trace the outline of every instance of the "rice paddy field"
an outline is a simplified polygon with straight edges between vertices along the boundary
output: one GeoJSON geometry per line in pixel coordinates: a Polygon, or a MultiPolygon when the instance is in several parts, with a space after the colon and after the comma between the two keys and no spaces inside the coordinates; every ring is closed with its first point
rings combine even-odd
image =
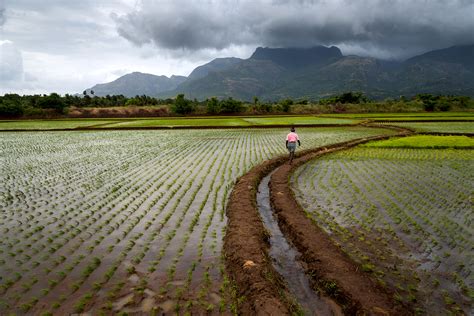
{"type": "Polygon", "coordinates": [[[456,134],[465,133],[474,134],[474,122],[394,122],[389,124],[412,129],[418,132],[423,132],[446,133],[451,133],[456,134]]]}
{"type": "Polygon", "coordinates": [[[432,315],[472,314],[474,295],[474,224],[473,220],[474,156],[471,138],[460,137],[456,139],[436,136],[416,136],[372,143],[352,149],[330,154],[299,167],[290,179],[296,197],[314,223],[323,228],[331,237],[352,258],[360,264],[361,269],[373,275],[382,284],[395,289],[395,299],[415,305],[417,313],[432,315]],[[420,138],[429,137],[434,144],[442,145],[444,149],[434,148],[429,140],[420,138]],[[454,149],[456,143],[472,149],[454,149]]]}
{"type": "MultiPolygon", "coordinates": [[[[0,314],[63,314],[88,312],[92,314],[169,312],[214,313],[236,312],[233,284],[228,280],[223,269],[221,253],[226,224],[225,210],[227,199],[237,178],[259,163],[286,152],[284,141],[288,128],[257,129],[114,131],[0,132],[0,176],[2,185],[0,189],[0,314]]],[[[302,149],[315,147],[361,137],[393,133],[389,130],[361,127],[302,128],[298,131],[302,141],[302,149]]],[[[441,169],[450,179],[455,201],[468,193],[469,174],[459,171],[471,157],[468,151],[459,156],[449,151],[446,155],[453,158],[453,169],[441,169]],[[459,190],[453,178],[460,175],[467,187],[459,190]]],[[[472,243],[468,236],[444,246],[444,238],[435,237],[442,244],[433,246],[433,253],[442,255],[448,251],[454,263],[459,265],[460,259],[470,260],[456,274],[468,286],[472,285],[465,277],[472,259],[461,252],[472,243]]],[[[453,220],[446,219],[446,224],[451,230],[472,229],[471,222],[460,214],[453,220]]],[[[451,206],[449,198],[437,197],[436,201],[451,206]]],[[[440,192],[441,188],[425,185],[424,189],[440,192]]],[[[436,223],[428,232],[444,228],[436,223]]],[[[388,172],[396,167],[389,163],[388,172]]],[[[458,207],[466,208],[466,201],[458,207]]]]}
{"type": "Polygon", "coordinates": [[[43,130],[66,129],[89,128],[117,129],[122,128],[155,128],[190,127],[200,127],[204,128],[208,126],[219,127],[239,127],[275,125],[289,125],[293,124],[304,125],[323,125],[356,124],[362,121],[358,119],[319,117],[311,115],[299,116],[295,115],[289,116],[280,115],[282,116],[268,116],[250,117],[240,116],[218,117],[173,117],[151,118],[88,119],[80,119],[24,120],[18,121],[10,120],[0,121],[0,131],[5,130],[43,130]]]}

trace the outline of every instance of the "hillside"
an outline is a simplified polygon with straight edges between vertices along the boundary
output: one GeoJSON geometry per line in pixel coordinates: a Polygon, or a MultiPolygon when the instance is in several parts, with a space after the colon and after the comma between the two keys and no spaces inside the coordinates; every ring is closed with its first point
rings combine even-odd
{"type": "Polygon", "coordinates": [[[119,95],[121,94],[128,97],[132,97],[139,95],[157,96],[161,92],[175,89],[178,85],[186,80],[186,77],[180,76],[172,76],[169,78],[165,76],[157,76],[155,75],[137,72],[132,72],[134,73],[127,74],[109,83],[98,84],[89,89],[86,90],[89,94],[92,89],[95,95],[99,96],[114,95],[119,95]]]}
{"type": "Polygon", "coordinates": [[[474,45],[465,45],[432,51],[401,61],[387,61],[370,57],[344,56],[338,48],[320,46],[309,48],[257,48],[249,59],[230,58],[218,58],[195,69],[188,78],[175,76],[171,78],[135,73],[124,76],[109,84],[97,85],[93,88],[97,95],[114,94],[134,95],[143,94],[164,98],[183,93],[189,98],[205,99],[214,96],[221,98],[232,97],[250,101],[254,96],[268,100],[275,100],[285,98],[300,98],[319,99],[324,97],[349,91],[360,91],[372,98],[379,99],[390,97],[397,98],[401,95],[410,96],[420,93],[447,94],[474,96],[474,45]]]}

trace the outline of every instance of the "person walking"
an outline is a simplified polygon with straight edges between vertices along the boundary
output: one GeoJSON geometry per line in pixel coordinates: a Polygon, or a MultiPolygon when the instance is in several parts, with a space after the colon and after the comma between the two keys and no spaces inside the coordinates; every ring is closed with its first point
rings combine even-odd
{"type": "Polygon", "coordinates": [[[296,143],[298,143],[298,146],[302,146],[301,145],[298,134],[295,132],[295,128],[293,127],[291,127],[290,132],[287,136],[286,139],[286,146],[289,152],[289,164],[292,164],[292,162],[296,148],[296,143]]]}

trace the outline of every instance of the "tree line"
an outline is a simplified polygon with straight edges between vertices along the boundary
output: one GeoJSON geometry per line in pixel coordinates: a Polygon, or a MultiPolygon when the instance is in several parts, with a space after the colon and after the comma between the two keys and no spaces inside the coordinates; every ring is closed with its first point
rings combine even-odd
{"type": "Polygon", "coordinates": [[[277,101],[262,101],[256,96],[249,102],[235,99],[231,97],[220,99],[214,97],[201,101],[194,99],[187,99],[184,94],[179,94],[175,98],[159,99],[145,95],[132,97],[128,97],[121,95],[109,95],[102,97],[96,96],[91,90],[90,95],[86,93],[82,95],[67,95],[62,96],[56,93],[52,93],[48,95],[30,95],[6,94],[0,97],[0,117],[5,118],[38,117],[56,117],[67,116],[70,109],[92,108],[137,107],[162,107],[165,114],[170,115],[207,114],[211,115],[226,114],[236,114],[244,112],[251,114],[280,113],[289,113],[303,109],[310,112],[312,108],[317,111],[334,112],[354,111],[374,108],[374,104],[378,105],[377,109],[383,109],[384,105],[399,105],[395,110],[412,109],[408,105],[415,105],[426,111],[448,111],[452,109],[472,109],[474,105],[474,100],[466,96],[448,96],[428,94],[419,94],[411,98],[401,96],[398,100],[388,99],[382,102],[371,100],[360,92],[348,92],[322,99],[315,102],[304,99],[295,100],[288,98],[277,101]],[[348,103],[357,107],[347,107],[348,103]]]}

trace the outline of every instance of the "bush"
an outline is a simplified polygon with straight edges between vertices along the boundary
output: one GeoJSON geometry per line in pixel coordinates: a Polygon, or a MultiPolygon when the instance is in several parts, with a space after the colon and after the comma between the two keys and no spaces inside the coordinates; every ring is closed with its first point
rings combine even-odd
{"type": "Polygon", "coordinates": [[[438,98],[430,94],[418,94],[416,98],[421,101],[422,101],[424,110],[430,112],[435,110],[435,102],[437,99],[438,98]]]}
{"type": "Polygon", "coordinates": [[[20,103],[15,102],[11,100],[8,100],[4,99],[0,104],[0,115],[1,117],[12,118],[20,117],[22,116],[24,112],[23,108],[20,103]]]}
{"type": "Polygon", "coordinates": [[[243,103],[241,101],[235,100],[231,97],[229,97],[229,98],[220,102],[220,106],[222,114],[223,113],[238,113],[243,111],[244,109],[243,103]]]}
{"type": "Polygon", "coordinates": [[[211,99],[207,100],[207,113],[212,114],[216,114],[220,112],[220,106],[219,102],[216,97],[212,97],[211,99]]]}
{"type": "Polygon", "coordinates": [[[45,96],[40,99],[38,103],[38,107],[44,109],[52,109],[56,110],[56,112],[60,113],[64,113],[64,109],[66,108],[66,105],[63,99],[63,98],[56,93],[52,93],[48,96],[45,96]]]}
{"type": "Polygon", "coordinates": [[[286,113],[290,111],[291,104],[292,106],[293,104],[293,100],[291,99],[285,99],[280,102],[283,112],[287,112],[286,113]]]}
{"type": "Polygon", "coordinates": [[[192,102],[184,97],[184,94],[179,94],[174,101],[173,105],[172,106],[172,110],[174,113],[181,114],[188,114],[194,111],[194,107],[192,102]]]}
{"type": "Polygon", "coordinates": [[[322,104],[357,104],[366,103],[370,101],[363,93],[359,92],[347,92],[340,95],[338,95],[325,99],[320,100],[319,103],[322,104]]]}

